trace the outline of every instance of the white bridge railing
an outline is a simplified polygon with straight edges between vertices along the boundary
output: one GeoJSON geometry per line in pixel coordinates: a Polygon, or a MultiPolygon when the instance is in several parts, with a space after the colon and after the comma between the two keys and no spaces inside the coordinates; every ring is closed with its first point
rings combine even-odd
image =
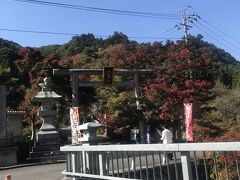
{"type": "Polygon", "coordinates": [[[240,142],[218,142],[214,143],[194,143],[164,144],[139,144],[117,145],[86,145],[78,146],[70,145],[61,147],[61,151],[64,151],[66,155],[66,170],[61,172],[67,176],[71,176],[75,179],[135,179],[158,180],[156,179],[165,180],[192,180],[229,179],[240,179],[239,170],[240,142]],[[162,164],[162,159],[164,155],[166,158],[166,164],[162,164]],[[167,155],[171,153],[173,158],[167,155]]]}

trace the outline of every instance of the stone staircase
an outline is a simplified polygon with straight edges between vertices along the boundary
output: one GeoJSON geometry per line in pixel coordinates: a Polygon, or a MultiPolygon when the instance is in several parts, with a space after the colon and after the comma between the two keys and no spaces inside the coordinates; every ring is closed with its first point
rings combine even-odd
{"type": "Polygon", "coordinates": [[[65,156],[63,152],[60,151],[60,146],[62,145],[58,142],[53,143],[51,142],[43,142],[45,143],[35,141],[31,151],[28,159],[27,160],[27,161],[32,163],[35,162],[40,162],[38,163],[45,162],[54,162],[58,161],[65,160],[65,156]]]}

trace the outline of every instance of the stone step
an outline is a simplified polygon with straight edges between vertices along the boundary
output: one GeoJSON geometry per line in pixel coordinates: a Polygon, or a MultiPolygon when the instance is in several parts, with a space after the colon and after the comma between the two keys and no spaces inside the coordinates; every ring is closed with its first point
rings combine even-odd
{"type": "Polygon", "coordinates": [[[30,152],[30,158],[41,157],[48,157],[60,155],[64,155],[64,153],[60,151],[43,151],[41,152],[30,152]]]}
{"type": "Polygon", "coordinates": [[[47,146],[51,145],[56,146],[60,146],[61,145],[59,141],[54,141],[56,142],[50,141],[46,141],[42,142],[41,140],[41,142],[35,141],[34,144],[34,146],[37,146],[35,147],[40,146],[47,146]]]}
{"type": "Polygon", "coordinates": [[[36,163],[51,162],[55,162],[63,160],[65,160],[65,155],[52,155],[54,156],[46,157],[37,157],[27,158],[27,162],[32,163],[36,163]]]}
{"type": "Polygon", "coordinates": [[[52,145],[46,145],[44,146],[33,146],[32,148],[32,152],[48,151],[57,151],[58,150],[59,151],[60,150],[60,146],[52,145]]]}

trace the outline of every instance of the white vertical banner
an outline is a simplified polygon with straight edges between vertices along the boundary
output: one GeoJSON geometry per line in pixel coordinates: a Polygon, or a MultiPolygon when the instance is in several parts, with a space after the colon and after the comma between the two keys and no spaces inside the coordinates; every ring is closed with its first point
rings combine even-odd
{"type": "Polygon", "coordinates": [[[186,141],[193,141],[193,135],[192,120],[192,103],[184,103],[184,110],[185,118],[186,134],[186,141]]]}
{"type": "Polygon", "coordinates": [[[80,142],[79,143],[78,139],[80,136],[80,132],[78,132],[77,127],[77,126],[81,125],[80,124],[79,116],[78,107],[71,107],[70,110],[70,116],[71,126],[72,140],[72,144],[79,144],[80,142]]]}

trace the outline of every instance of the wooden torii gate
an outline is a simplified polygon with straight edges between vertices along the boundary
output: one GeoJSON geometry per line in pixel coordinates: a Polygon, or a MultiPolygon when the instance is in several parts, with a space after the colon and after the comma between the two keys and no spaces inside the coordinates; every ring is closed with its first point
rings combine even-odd
{"type": "MultiPolygon", "coordinates": [[[[53,75],[60,76],[70,75],[72,80],[71,84],[72,88],[72,106],[74,107],[78,107],[79,103],[79,96],[78,98],[79,87],[99,87],[108,85],[110,85],[103,82],[80,82],[79,79],[79,75],[103,75],[104,71],[104,67],[103,69],[53,69],[53,75]]],[[[112,69],[115,71],[111,74],[114,76],[115,75],[131,75],[133,76],[133,80],[128,81],[112,82],[111,84],[115,86],[134,86],[135,90],[136,103],[137,109],[140,109],[140,89],[139,74],[152,73],[153,71],[154,70],[144,69],[130,69],[132,70],[126,69],[112,69]]],[[[144,122],[142,118],[140,118],[139,121],[139,125],[140,137],[141,143],[145,143],[145,137],[144,122]]]]}

